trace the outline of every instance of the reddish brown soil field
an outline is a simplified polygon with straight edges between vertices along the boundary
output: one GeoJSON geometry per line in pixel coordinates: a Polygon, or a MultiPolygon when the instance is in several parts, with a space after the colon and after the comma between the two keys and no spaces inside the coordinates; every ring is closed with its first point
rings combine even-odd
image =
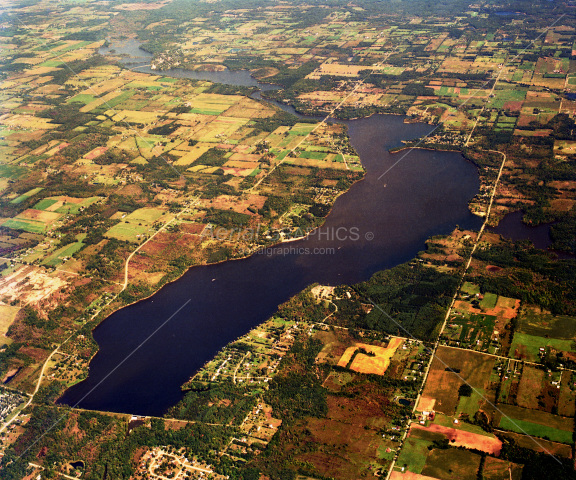
{"type": "Polygon", "coordinates": [[[497,266],[489,265],[486,268],[487,271],[494,272],[498,272],[502,270],[502,268],[497,266]]]}
{"type": "Polygon", "coordinates": [[[500,454],[502,443],[498,438],[492,438],[487,436],[452,428],[446,427],[436,424],[432,424],[428,427],[425,427],[418,424],[412,424],[411,428],[431,431],[445,435],[450,441],[453,446],[463,446],[470,449],[476,449],[497,456],[500,454]]]}
{"type": "Polygon", "coordinates": [[[20,347],[19,352],[33,358],[36,363],[40,363],[44,361],[48,357],[49,353],[45,350],[37,348],[24,346],[26,347],[20,347]]]}
{"type": "Polygon", "coordinates": [[[399,471],[394,471],[391,475],[390,480],[438,480],[433,477],[431,477],[419,474],[413,473],[408,471],[404,473],[398,472],[399,471]]]}
{"type": "Polygon", "coordinates": [[[184,233],[191,234],[199,235],[203,232],[206,227],[206,225],[204,224],[192,223],[182,223],[180,226],[180,231],[184,233]]]}

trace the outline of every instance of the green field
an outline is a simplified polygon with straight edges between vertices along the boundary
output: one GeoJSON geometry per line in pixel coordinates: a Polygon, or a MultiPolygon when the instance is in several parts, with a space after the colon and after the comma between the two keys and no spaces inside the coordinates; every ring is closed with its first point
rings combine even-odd
{"type": "Polygon", "coordinates": [[[63,66],[65,62],[64,62],[57,60],[48,60],[38,65],[40,67],[60,67],[62,64],[63,66]]]}
{"type": "Polygon", "coordinates": [[[28,173],[28,169],[24,167],[17,165],[9,164],[11,165],[5,164],[0,164],[0,178],[8,178],[13,180],[17,180],[21,177],[26,175],[28,173]]]}
{"type": "Polygon", "coordinates": [[[576,318],[564,315],[554,316],[550,314],[545,314],[525,306],[522,310],[519,320],[518,330],[522,332],[535,336],[543,336],[566,340],[570,340],[576,337],[576,318]]]}
{"type": "Polygon", "coordinates": [[[115,238],[119,240],[123,240],[133,242],[138,242],[140,239],[139,235],[141,236],[149,230],[148,226],[141,226],[135,223],[120,223],[113,226],[106,232],[106,236],[115,238]]]}
{"type": "Polygon", "coordinates": [[[206,115],[210,115],[217,116],[219,115],[229,107],[224,108],[226,109],[218,110],[213,109],[197,108],[193,108],[189,111],[192,113],[196,113],[206,115]]]}
{"type": "Polygon", "coordinates": [[[165,213],[165,209],[151,208],[140,208],[131,213],[124,218],[124,221],[137,222],[144,222],[151,223],[157,220],[165,213]]]}
{"type": "Polygon", "coordinates": [[[128,90],[113,98],[107,101],[101,106],[97,107],[99,109],[108,109],[116,107],[119,104],[123,102],[128,99],[136,93],[136,91],[130,90],[128,90]]]}
{"type": "Polygon", "coordinates": [[[476,388],[469,397],[460,397],[457,409],[457,413],[463,413],[468,414],[470,418],[474,418],[474,416],[479,409],[479,405],[483,398],[485,394],[484,389],[476,388]]]}
{"type": "Polygon", "coordinates": [[[68,100],[67,99],[67,103],[76,103],[74,102],[80,103],[87,104],[93,101],[96,98],[92,95],[88,94],[78,94],[68,100]]]}
{"type": "Polygon", "coordinates": [[[474,295],[480,293],[480,287],[477,285],[473,284],[469,282],[464,282],[464,283],[461,288],[461,291],[465,293],[470,295],[474,295]]]}
{"type": "Polygon", "coordinates": [[[314,129],[315,125],[311,124],[302,123],[298,123],[292,127],[288,133],[290,135],[306,136],[307,135],[314,129]]]}
{"type": "Polygon", "coordinates": [[[57,200],[48,198],[47,198],[38,202],[33,208],[39,210],[45,210],[56,203],[57,203],[57,200]]]}
{"type": "Polygon", "coordinates": [[[21,203],[30,197],[40,192],[44,188],[35,188],[27,192],[12,200],[10,203],[14,204],[18,204],[21,203]]]}
{"type": "Polygon", "coordinates": [[[484,297],[480,303],[480,306],[484,309],[491,309],[495,308],[498,298],[497,294],[489,293],[488,292],[484,294],[484,297]]]}
{"type": "Polygon", "coordinates": [[[319,160],[322,160],[326,158],[327,154],[322,152],[304,151],[299,154],[299,157],[303,158],[319,160]]]}
{"type": "Polygon", "coordinates": [[[538,361],[539,359],[540,348],[545,348],[548,346],[561,351],[569,352],[573,351],[573,340],[567,340],[541,337],[520,332],[516,332],[514,335],[513,341],[510,348],[510,356],[514,356],[514,351],[521,346],[525,346],[524,351],[527,355],[525,360],[534,361],[538,361]]]}
{"type": "Polygon", "coordinates": [[[451,448],[447,449],[435,449],[429,454],[424,468],[422,474],[430,477],[442,479],[475,480],[478,478],[477,473],[480,466],[481,456],[466,450],[451,448]]]}
{"type": "Polygon", "coordinates": [[[165,209],[153,208],[140,208],[123,218],[121,222],[113,226],[106,232],[106,236],[133,242],[140,242],[142,236],[150,232],[152,225],[166,213],[165,209]]]}
{"type": "Polygon", "coordinates": [[[89,197],[83,200],[79,203],[66,203],[55,211],[58,213],[71,214],[78,214],[82,208],[86,208],[100,200],[102,197],[95,196],[97,197],[89,197]]]}
{"type": "Polygon", "coordinates": [[[430,451],[428,447],[434,444],[433,442],[416,438],[411,436],[406,439],[397,461],[396,465],[400,467],[405,467],[408,471],[419,474],[421,473],[426,463],[427,457],[430,451]]]}
{"type": "Polygon", "coordinates": [[[61,263],[65,257],[71,257],[75,253],[81,249],[84,245],[81,241],[69,244],[57,250],[45,259],[42,263],[43,265],[55,267],[61,263]]]}
{"type": "Polygon", "coordinates": [[[16,230],[21,230],[32,233],[45,233],[47,226],[43,223],[30,220],[26,220],[15,218],[9,219],[2,224],[2,226],[16,230]]]}
{"type": "Polygon", "coordinates": [[[550,439],[550,440],[569,444],[573,443],[572,436],[572,432],[558,429],[548,426],[522,420],[512,419],[503,416],[498,426],[503,429],[513,431],[519,433],[550,439]]]}

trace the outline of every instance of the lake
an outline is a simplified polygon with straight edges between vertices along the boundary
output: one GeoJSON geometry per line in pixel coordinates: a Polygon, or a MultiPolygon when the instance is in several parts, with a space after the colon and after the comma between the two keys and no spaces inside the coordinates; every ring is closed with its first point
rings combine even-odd
{"type": "Polygon", "coordinates": [[[180,386],[222,348],[271,316],[280,304],[312,283],[335,285],[362,282],[376,272],[408,261],[425,248],[425,240],[433,235],[450,233],[455,226],[478,229],[483,221],[469,212],[467,203],[479,190],[479,181],[476,168],[458,153],[415,150],[391,154],[388,149],[401,145],[401,141],[419,137],[431,131],[432,126],[421,124],[405,124],[403,116],[375,115],[369,118],[347,121],[351,143],[357,151],[366,170],[366,176],[337,199],[323,227],[306,239],[283,244],[287,252],[262,252],[245,259],[192,268],[178,280],[166,286],[149,299],[119,310],[104,321],[93,332],[100,349],[92,361],[88,378],[67,390],[59,402],[83,408],[143,415],[160,415],[182,398],[180,386]]]}

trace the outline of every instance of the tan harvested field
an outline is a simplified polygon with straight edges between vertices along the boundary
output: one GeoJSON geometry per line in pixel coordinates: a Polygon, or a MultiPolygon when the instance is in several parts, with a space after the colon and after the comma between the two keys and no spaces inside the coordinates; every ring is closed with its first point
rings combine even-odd
{"type": "Polygon", "coordinates": [[[233,168],[252,169],[258,168],[259,164],[259,162],[255,161],[236,161],[232,160],[225,163],[223,167],[229,168],[233,168]]]}
{"type": "Polygon", "coordinates": [[[349,368],[360,373],[383,375],[390,364],[390,360],[398,347],[402,344],[403,339],[394,337],[390,340],[388,347],[381,347],[368,344],[360,343],[346,349],[339,361],[337,366],[346,367],[357,350],[363,349],[375,355],[371,356],[358,352],[349,368]]]}
{"type": "Polygon", "coordinates": [[[359,72],[365,70],[370,67],[365,66],[355,65],[349,65],[334,63],[325,63],[320,66],[318,72],[314,72],[321,75],[353,76],[357,76],[359,72]]]}
{"type": "Polygon", "coordinates": [[[251,174],[254,170],[255,169],[248,168],[250,169],[242,168],[236,168],[222,167],[223,170],[226,175],[233,175],[239,177],[245,177],[251,174]]]}
{"type": "Polygon", "coordinates": [[[489,382],[490,374],[495,362],[495,358],[481,353],[450,348],[440,346],[432,363],[429,376],[422,396],[435,399],[435,410],[450,416],[454,415],[458,401],[458,389],[465,381],[475,388],[484,389],[489,382]]]}
{"type": "Polygon", "coordinates": [[[212,147],[212,145],[201,144],[197,144],[192,147],[189,147],[188,152],[186,153],[174,163],[174,165],[181,166],[189,165],[193,163],[212,147]]]}
{"type": "Polygon", "coordinates": [[[543,370],[530,366],[525,366],[523,369],[516,400],[518,406],[533,409],[538,409],[538,400],[536,397],[540,391],[541,391],[545,381],[546,374],[543,370]]]}
{"type": "Polygon", "coordinates": [[[254,207],[258,209],[262,208],[267,198],[265,196],[249,194],[240,197],[231,195],[221,195],[216,198],[206,202],[206,208],[214,208],[222,210],[231,210],[240,213],[255,215],[247,209],[250,207],[254,207]]]}
{"type": "Polygon", "coordinates": [[[436,400],[437,399],[428,397],[422,396],[421,395],[419,402],[417,409],[417,410],[422,412],[425,411],[430,411],[434,410],[435,402],[436,404],[436,400]]]}
{"type": "Polygon", "coordinates": [[[483,435],[458,429],[443,426],[434,423],[427,427],[413,423],[410,428],[443,434],[450,441],[451,445],[457,447],[461,446],[470,449],[474,449],[486,452],[486,453],[499,456],[502,446],[502,442],[494,436],[483,435]]]}
{"type": "Polygon", "coordinates": [[[20,307],[7,305],[0,305],[0,343],[5,343],[5,335],[8,329],[15,319],[20,307]]]}
{"type": "Polygon", "coordinates": [[[235,153],[230,157],[230,161],[251,162],[256,162],[256,163],[260,161],[260,155],[253,154],[239,153],[235,153]]]}

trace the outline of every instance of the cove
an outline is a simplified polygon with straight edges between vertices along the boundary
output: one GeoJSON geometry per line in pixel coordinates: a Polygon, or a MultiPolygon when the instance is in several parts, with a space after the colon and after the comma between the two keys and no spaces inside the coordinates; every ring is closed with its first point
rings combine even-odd
{"type": "Polygon", "coordinates": [[[389,154],[388,149],[401,145],[401,141],[419,137],[431,131],[432,126],[421,124],[405,124],[403,116],[375,115],[371,117],[346,122],[351,142],[358,153],[366,170],[366,176],[337,199],[323,227],[308,238],[280,245],[284,251],[264,251],[245,259],[192,268],[179,279],[163,288],[150,298],[117,311],[101,323],[92,333],[100,349],[91,362],[88,379],[67,390],[58,402],[89,409],[159,416],[182,398],[180,386],[222,348],[271,316],[280,304],[312,283],[335,285],[361,282],[380,270],[392,267],[409,260],[425,247],[425,240],[433,235],[448,233],[455,227],[478,229],[483,221],[469,212],[467,204],[480,188],[476,168],[458,153],[415,150],[389,154]]]}

